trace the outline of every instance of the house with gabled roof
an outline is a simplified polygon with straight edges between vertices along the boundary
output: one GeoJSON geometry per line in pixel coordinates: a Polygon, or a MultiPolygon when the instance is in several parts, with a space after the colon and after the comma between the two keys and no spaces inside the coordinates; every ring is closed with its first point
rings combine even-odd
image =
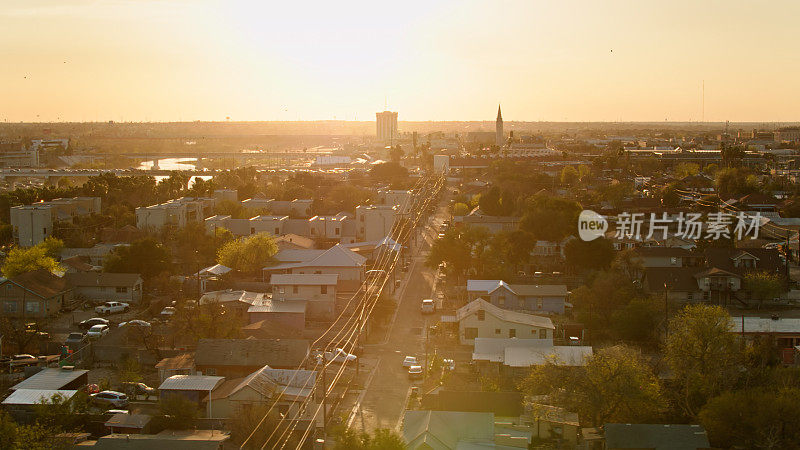
{"type": "Polygon", "coordinates": [[[200,339],[198,343],[194,358],[197,371],[207,375],[214,375],[232,378],[245,376],[267,365],[274,368],[295,368],[301,365],[310,352],[309,341],[301,339],[200,339]]]}
{"type": "Polygon", "coordinates": [[[335,312],[336,290],[339,274],[307,274],[272,274],[269,281],[272,286],[272,296],[273,302],[291,303],[301,301],[306,302],[305,312],[310,319],[332,319],[335,312]]]}
{"type": "Polygon", "coordinates": [[[468,280],[467,285],[468,298],[472,300],[481,298],[500,308],[537,314],[564,314],[567,304],[568,291],[566,285],[547,285],[509,284],[501,280],[468,280]]]}
{"type": "Polygon", "coordinates": [[[289,258],[295,258],[295,261],[280,263],[262,268],[265,280],[269,275],[278,273],[293,274],[339,274],[339,280],[348,281],[352,280],[359,281],[363,280],[365,272],[366,258],[348,249],[339,243],[326,250],[292,250],[278,253],[275,259],[285,261],[289,258]]]}
{"type": "MultiPolygon", "coordinates": [[[[211,417],[218,418],[230,418],[241,408],[250,407],[254,405],[266,402],[276,402],[275,407],[279,414],[295,416],[299,411],[302,402],[308,399],[316,382],[316,372],[311,370],[274,369],[267,365],[244,377],[236,378],[225,381],[210,394],[210,409],[211,417]]],[[[311,398],[310,403],[305,408],[309,415],[316,410],[316,403],[311,398]]]]}
{"type": "Polygon", "coordinates": [[[502,338],[552,339],[555,327],[550,318],[500,308],[480,298],[477,298],[456,311],[455,319],[458,323],[459,329],[459,337],[461,344],[468,345],[474,344],[475,338],[502,338]]]}
{"type": "Polygon", "coordinates": [[[142,300],[143,280],[140,274],[128,273],[113,273],[82,272],[78,273],[67,273],[64,277],[73,288],[76,296],[94,301],[118,301],[130,303],[138,303],[142,300]]]}
{"type": "Polygon", "coordinates": [[[33,319],[55,316],[61,308],[73,302],[73,290],[64,279],[59,277],[44,269],[34,271],[21,274],[9,279],[4,278],[0,279],[0,315],[10,317],[20,317],[33,319]]]}

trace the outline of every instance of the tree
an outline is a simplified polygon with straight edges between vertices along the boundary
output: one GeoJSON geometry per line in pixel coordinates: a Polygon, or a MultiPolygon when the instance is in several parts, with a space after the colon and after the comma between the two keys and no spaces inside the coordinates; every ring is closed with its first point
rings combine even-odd
{"type": "Polygon", "coordinates": [[[257,273],[272,262],[272,258],[277,252],[277,246],[273,238],[270,234],[262,232],[239,240],[234,240],[227,243],[220,248],[217,255],[217,262],[240,272],[247,273],[257,273]]]}
{"type": "Polygon", "coordinates": [[[455,203],[453,206],[453,210],[452,212],[454,216],[463,216],[467,215],[470,211],[469,207],[466,203],[462,203],[458,202],[460,203],[455,203]]]}
{"type": "Polygon", "coordinates": [[[758,301],[759,310],[766,299],[772,299],[779,296],[784,292],[782,279],[778,275],[763,271],[745,273],[743,283],[745,289],[758,301]]]}
{"type": "Polygon", "coordinates": [[[587,360],[585,367],[567,367],[555,360],[551,360],[542,365],[533,367],[529,375],[520,383],[520,389],[526,394],[532,396],[545,396],[547,403],[578,413],[582,422],[595,427],[610,422],[626,422],[641,423],[655,417],[663,407],[664,403],[658,379],[637,350],[623,345],[600,349],[587,360]]]}
{"type": "MultiPolygon", "coordinates": [[[[237,408],[230,420],[229,425],[231,433],[231,440],[239,446],[243,446],[246,440],[247,444],[243,448],[250,450],[279,447],[283,442],[277,443],[281,433],[273,433],[280,418],[277,408],[270,411],[270,404],[266,403],[258,403],[248,407],[237,408]],[[272,433],[272,439],[268,444],[267,441],[272,433]],[[252,432],[252,437],[247,441],[252,432]]],[[[295,448],[299,440],[292,435],[286,445],[286,448],[295,448]]]]}
{"type": "Polygon", "coordinates": [[[377,429],[372,436],[369,433],[357,431],[351,428],[341,427],[331,430],[336,442],[333,450],[403,450],[407,448],[403,438],[393,431],[389,429],[377,429]]]}
{"type": "Polygon", "coordinates": [[[582,208],[577,202],[545,194],[536,194],[526,200],[522,208],[522,217],[520,225],[520,229],[531,233],[536,240],[544,240],[558,242],[570,235],[577,235],[578,216],[582,208]]]}
{"type": "Polygon", "coordinates": [[[146,238],[134,242],[128,246],[121,246],[117,247],[105,258],[103,267],[105,272],[118,273],[138,273],[142,275],[143,279],[148,280],[164,272],[170,271],[172,263],[170,251],[163,245],[152,238],[146,238]]]}
{"type": "Polygon", "coordinates": [[[578,171],[575,167],[571,166],[565,166],[562,170],[560,176],[560,181],[562,185],[571,186],[575,184],[579,180],[580,176],[578,171]]]}
{"type": "Polygon", "coordinates": [[[657,341],[659,326],[661,320],[663,308],[659,307],[660,303],[650,298],[637,298],[632,300],[624,307],[614,312],[611,318],[612,329],[616,332],[621,339],[628,341],[633,341],[643,343],[653,343],[657,341]]]}
{"type": "Polygon", "coordinates": [[[406,180],[408,177],[408,170],[396,162],[388,162],[386,163],[376,164],[371,168],[369,173],[371,178],[378,182],[394,184],[406,180]]]}
{"type": "Polygon", "coordinates": [[[389,154],[390,159],[392,162],[399,163],[402,159],[404,155],[404,152],[401,146],[398,144],[390,149],[389,154]]]}
{"type": "Polygon", "coordinates": [[[687,306],[669,321],[669,334],[665,346],[665,356],[679,389],[680,396],[676,400],[679,405],[687,416],[694,418],[702,407],[709,399],[731,387],[735,380],[737,365],[739,361],[740,351],[735,335],[731,332],[731,320],[726,310],[719,306],[699,304],[687,306]]]}
{"type": "Polygon", "coordinates": [[[700,168],[698,164],[694,163],[686,162],[688,163],[680,163],[675,166],[674,170],[675,178],[682,179],[688,176],[696,175],[700,172],[700,168]]]}
{"type": "Polygon", "coordinates": [[[161,399],[159,405],[159,414],[154,417],[154,421],[163,428],[179,430],[182,430],[191,428],[198,416],[198,405],[182,395],[177,394],[173,394],[161,399]]]}
{"type": "Polygon", "coordinates": [[[53,272],[62,269],[56,260],[63,246],[63,241],[52,237],[49,237],[31,248],[16,247],[11,250],[4,262],[2,269],[3,275],[8,278],[12,278],[23,273],[31,272],[36,270],[43,269],[53,272]]]}
{"type": "Polygon", "coordinates": [[[45,323],[38,319],[0,317],[0,335],[3,336],[3,343],[9,343],[14,345],[18,354],[24,353],[28,352],[30,348],[37,348],[38,344],[44,338],[35,330],[42,329],[46,329],[45,323]],[[34,329],[29,329],[27,325],[33,319],[35,324],[34,329]]]}
{"type": "Polygon", "coordinates": [[[202,338],[215,339],[233,339],[241,337],[241,327],[244,320],[232,310],[225,308],[220,302],[211,302],[200,304],[194,309],[184,308],[179,308],[172,321],[176,334],[194,342],[202,338]]]}
{"type": "Polygon", "coordinates": [[[753,448],[780,449],[797,448],[800,437],[800,429],[797,425],[800,421],[800,388],[790,388],[774,389],[756,388],[733,392],[726,392],[710,400],[699,413],[700,422],[708,432],[710,443],[716,448],[753,448]]]}
{"type": "Polygon", "coordinates": [[[567,265],[579,271],[592,270],[598,270],[608,268],[614,259],[615,253],[614,247],[610,240],[604,238],[600,238],[590,241],[585,241],[576,238],[567,242],[564,247],[565,261],[567,265]]]}

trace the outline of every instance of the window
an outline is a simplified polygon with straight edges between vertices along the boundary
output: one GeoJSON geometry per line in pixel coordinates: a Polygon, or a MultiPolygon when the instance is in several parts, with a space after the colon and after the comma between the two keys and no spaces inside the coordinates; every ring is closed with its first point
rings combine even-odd
{"type": "Polygon", "coordinates": [[[205,374],[211,376],[216,376],[216,368],[208,368],[205,374]]]}
{"type": "Polygon", "coordinates": [[[3,305],[3,309],[5,313],[16,313],[17,311],[17,302],[13,301],[5,301],[3,305]]]}
{"type": "Polygon", "coordinates": [[[312,227],[311,230],[311,235],[315,235],[316,233],[316,229],[312,227]]]}
{"type": "Polygon", "coordinates": [[[251,227],[250,232],[250,234],[255,234],[255,228],[253,227],[251,227]]]}
{"type": "Polygon", "coordinates": [[[47,228],[43,228],[43,234],[46,235],[47,233],[47,228]]]}
{"type": "Polygon", "coordinates": [[[540,329],[539,332],[539,338],[542,339],[546,339],[547,337],[547,330],[545,329],[540,329]]]}
{"type": "Polygon", "coordinates": [[[273,229],[275,230],[274,233],[276,236],[279,235],[280,235],[280,229],[278,228],[273,229]]]}
{"type": "Polygon", "coordinates": [[[295,285],[294,287],[293,285],[293,293],[296,294],[298,293],[299,289],[299,287],[295,285]]]}
{"type": "Polygon", "coordinates": [[[285,292],[285,288],[283,287],[279,287],[279,292],[280,294],[284,294],[285,292]]]}
{"type": "Polygon", "coordinates": [[[501,329],[495,329],[495,334],[501,334],[501,329]]]}
{"type": "Polygon", "coordinates": [[[525,300],[524,298],[520,298],[519,300],[518,298],[518,304],[519,308],[525,309],[525,300]]]}
{"type": "Polygon", "coordinates": [[[116,289],[116,293],[127,293],[128,290],[127,287],[123,286],[117,286],[116,289]]]}
{"type": "Polygon", "coordinates": [[[516,329],[511,328],[513,329],[509,329],[509,335],[508,333],[509,338],[513,338],[516,337],[516,329]]]}
{"type": "Polygon", "coordinates": [[[339,235],[340,233],[340,228],[336,227],[334,231],[336,235],[339,235]]]}
{"type": "Polygon", "coordinates": [[[320,288],[320,293],[323,294],[327,294],[327,287],[326,285],[322,285],[320,288]]]}
{"type": "Polygon", "coordinates": [[[537,305],[538,309],[543,309],[543,299],[544,298],[540,297],[538,298],[537,299],[537,305]]]}
{"type": "Polygon", "coordinates": [[[677,257],[671,257],[670,260],[670,264],[673,265],[677,265],[677,257]]]}
{"type": "Polygon", "coordinates": [[[692,292],[688,292],[687,295],[687,300],[693,300],[693,294],[692,292]]]}
{"type": "Polygon", "coordinates": [[[38,301],[31,301],[26,303],[26,307],[25,308],[26,312],[33,313],[38,313],[40,309],[40,305],[38,301]]]}
{"type": "Polygon", "coordinates": [[[474,339],[478,337],[478,329],[473,327],[469,327],[464,329],[465,337],[465,339],[474,339]]]}
{"type": "Polygon", "coordinates": [[[504,296],[499,296],[498,299],[498,305],[501,306],[505,306],[506,297],[504,296]]]}
{"type": "Polygon", "coordinates": [[[319,270],[318,270],[313,273],[317,274],[321,274],[323,273],[319,270]]]}
{"type": "Polygon", "coordinates": [[[477,311],[477,318],[480,322],[481,321],[485,320],[485,312],[484,310],[481,310],[477,311]]]}

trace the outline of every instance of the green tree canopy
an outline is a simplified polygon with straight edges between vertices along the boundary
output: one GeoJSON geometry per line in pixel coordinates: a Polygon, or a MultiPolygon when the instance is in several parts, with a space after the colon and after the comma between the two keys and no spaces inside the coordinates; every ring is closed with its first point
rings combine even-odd
{"type": "Polygon", "coordinates": [[[712,397],[730,388],[736,379],[736,370],[740,357],[740,348],[735,335],[731,331],[732,322],[727,311],[719,306],[700,304],[687,306],[669,321],[669,334],[665,347],[665,356],[679,388],[678,404],[689,417],[695,417],[704,404],[712,397]]]}
{"type": "Polygon", "coordinates": [[[759,303],[760,308],[763,304],[764,300],[771,299],[780,296],[784,291],[784,284],[782,280],[778,275],[763,271],[758,271],[745,274],[743,281],[744,287],[759,303]]]}
{"type": "Polygon", "coordinates": [[[27,248],[21,247],[15,247],[10,251],[3,264],[2,271],[4,276],[8,278],[12,278],[18,275],[36,270],[43,269],[53,272],[58,272],[61,268],[56,259],[63,245],[63,241],[49,237],[35,246],[27,248]]]}
{"type": "Polygon", "coordinates": [[[570,367],[559,364],[555,359],[539,366],[534,366],[526,379],[521,382],[520,387],[523,392],[532,396],[544,395],[547,403],[578,413],[582,423],[597,426],[610,422],[626,422],[641,423],[652,419],[664,408],[664,401],[658,379],[638,351],[630,347],[620,345],[599,350],[589,358],[585,367],[570,367]]]}
{"type": "Polygon", "coordinates": [[[231,241],[222,246],[218,252],[217,257],[217,262],[240,272],[247,273],[256,273],[260,271],[271,262],[273,257],[277,252],[277,246],[272,236],[267,233],[259,233],[243,239],[231,241]]]}
{"type": "Polygon", "coordinates": [[[171,258],[171,254],[168,248],[152,238],[146,238],[134,242],[127,246],[120,246],[115,248],[104,260],[104,271],[114,273],[140,273],[144,279],[148,280],[164,272],[170,271],[172,263],[171,258]]]}

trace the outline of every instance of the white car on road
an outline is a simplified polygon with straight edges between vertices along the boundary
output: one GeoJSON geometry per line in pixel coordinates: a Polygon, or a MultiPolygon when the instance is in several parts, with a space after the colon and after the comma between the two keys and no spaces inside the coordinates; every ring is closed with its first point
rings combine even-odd
{"type": "Polygon", "coordinates": [[[419,364],[416,357],[412,356],[406,356],[403,361],[402,366],[403,367],[409,367],[414,366],[419,364]]]}
{"type": "Polygon", "coordinates": [[[326,361],[331,361],[337,363],[352,362],[356,360],[357,356],[346,352],[341,348],[337,348],[332,351],[327,351],[320,355],[318,353],[317,357],[320,358],[323,354],[326,361]]]}
{"type": "Polygon", "coordinates": [[[96,325],[92,327],[88,330],[86,334],[87,338],[92,339],[98,339],[106,335],[109,331],[109,326],[100,324],[102,325],[96,325]]]}
{"type": "Polygon", "coordinates": [[[95,311],[100,314],[107,314],[125,312],[129,311],[130,307],[128,303],[112,301],[110,301],[96,307],[95,311]]]}
{"type": "Polygon", "coordinates": [[[434,313],[435,311],[435,304],[433,299],[423,299],[421,305],[421,312],[424,313],[434,313]]]}

